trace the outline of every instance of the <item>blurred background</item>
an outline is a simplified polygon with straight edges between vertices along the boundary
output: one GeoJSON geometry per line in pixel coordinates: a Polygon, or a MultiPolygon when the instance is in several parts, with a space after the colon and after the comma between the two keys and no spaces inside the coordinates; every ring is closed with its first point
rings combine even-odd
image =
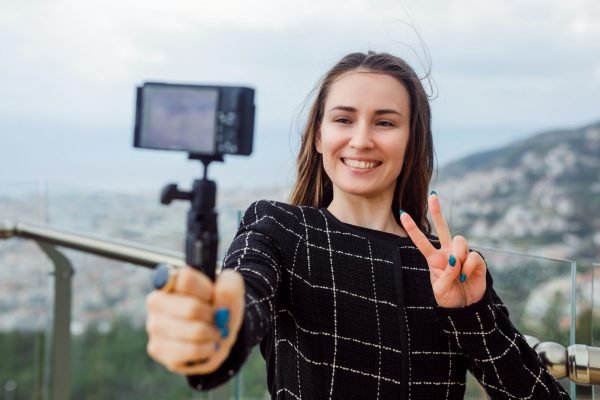
{"type": "MultiPolygon", "coordinates": [[[[187,205],[159,206],[158,195],[164,184],[174,181],[188,187],[202,173],[199,163],[188,161],[184,153],[136,150],[132,147],[135,87],[144,81],[252,86],[257,90],[254,153],[249,157],[232,156],[210,168],[210,177],[217,181],[222,254],[236,230],[239,212],[256,199],[286,200],[294,175],[294,162],[306,104],[320,76],[342,56],[353,51],[386,51],[406,59],[417,71],[431,95],[438,172],[431,188],[439,192],[454,233],[461,233],[483,250],[519,330],[563,344],[595,342],[594,283],[594,263],[600,262],[600,2],[595,0],[413,1],[195,1],[3,1],[0,17],[0,155],[0,220],[31,221],[111,239],[121,239],[181,252],[187,205]]],[[[70,369],[71,398],[203,398],[211,395],[192,393],[181,378],[172,376],[145,357],[144,298],[149,289],[149,270],[73,251],[64,251],[74,266],[70,369]]],[[[52,323],[53,264],[30,240],[12,239],[0,242],[0,350],[6,355],[0,363],[0,398],[46,398],[48,326],[52,323]]],[[[230,397],[259,399],[266,395],[260,356],[255,354],[244,376],[229,389],[230,397]]],[[[467,389],[471,398],[482,398],[475,384],[467,389]]],[[[582,389],[579,397],[592,396],[591,391],[582,389]]]]}

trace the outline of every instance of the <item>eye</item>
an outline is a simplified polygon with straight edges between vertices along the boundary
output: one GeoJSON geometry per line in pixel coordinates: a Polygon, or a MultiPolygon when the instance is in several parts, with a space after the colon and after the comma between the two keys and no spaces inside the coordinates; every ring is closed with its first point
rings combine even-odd
{"type": "Polygon", "coordinates": [[[351,123],[350,119],[349,119],[345,117],[338,117],[334,119],[335,124],[336,123],[345,124],[349,124],[351,123]]]}
{"type": "Polygon", "coordinates": [[[389,127],[393,127],[396,125],[391,121],[385,120],[381,120],[376,123],[377,126],[389,127]]]}

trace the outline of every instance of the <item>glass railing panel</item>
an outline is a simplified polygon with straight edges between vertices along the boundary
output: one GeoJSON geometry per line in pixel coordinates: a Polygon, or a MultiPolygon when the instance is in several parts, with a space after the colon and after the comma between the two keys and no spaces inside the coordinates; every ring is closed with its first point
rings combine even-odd
{"type": "MultiPolygon", "coordinates": [[[[473,246],[483,254],[494,281],[494,289],[507,307],[509,311],[511,320],[515,326],[521,333],[534,336],[543,341],[552,341],[567,346],[574,340],[574,302],[576,295],[574,287],[574,266],[571,262],[538,257],[495,249],[473,246]]],[[[473,377],[469,374],[466,399],[487,399],[485,393],[473,377]]],[[[564,379],[560,382],[567,390],[571,391],[571,386],[568,380],[564,379]]]]}
{"type": "MultiPolygon", "coordinates": [[[[183,377],[171,373],[148,357],[146,353],[147,337],[144,326],[146,318],[145,299],[152,289],[150,282],[152,271],[148,269],[108,260],[74,251],[67,251],[68,256],[76,269],[73,284],[72,398],[101,399],[107,398],[124,399],[138,398],[149,399],[181,398],[220,399],[216,393],[200,393],[191,389],[183,377]]],[[[182,208],[170,214],[170,207],[161,206],[153,196],[141,207],[142,200],[134,196],[120,194],[119,199],[124,202],[136,200],[138,216],[132,217],[124,212],[121,218],[109,223],[99,220],[84,222],[73,220],[68,224],[77,224],[77,230],[84,228],[105,237],[130,240],[133,235],[136,242],[156,245],[159,250],[168,247],[172,250],[182,251],[187,209],[182,208]],[[128,230],[118,230],[119,223],[128,226],[128,230]]],[[[219,211],[220,235],[237,229],[237,212],[219,211]]],[[[92,212],[91,215],[100,215],[104,212],[110,213],[117,204],[107,200],[102,202],[104,211],[92,212]]],[[[236,388],[236,383],[233,379],[226,390],[233,395],[236,388]]],[[[56,220],[60,216],[53,212],[50,205],[50,216],[56,220]]],[[[266,387],[266,378],[261,386],[266,387]]],[[[100,194],[109,198],[109,194],[100,194]]]]}
{"type": "MultiPolygon", "coordinates": [[[[49,224],[55,227],[75,230],[106,238],[131,241],[164,249],[182,252],[184,248],[187,218],[190,203],[177,200],[168,205],[161,205],[160,200],[160,187],[155,191],[143,191],[132,193],[85,188],[68,185],[51,185],[41,187],[39,196],[43,199],[41,208],[49,224]]],[[[219,252],[219,260],[233,239],[238,227],[240,202],[226,198],[218,203],[219,252]]]]}
{"type": "MultiPolygon", "coordinates": [[[[50,276],[51,264],[43,253],[34,242],[15,238],[0,241],[0,306],[0,353],[2,357],[0,364],[0,398],[7,399],[14,398],[42,399],[43,394],[45,340],[48,338],[47,330],[50,320],[53,295],[50,276]]],[[[0,189],[0,220],[26,220],[39,222],[44,219],[39,200],[39,184],[5,184],[0,189]]]]}
{"type": "Polygon", "coordinates": [[[189,387],[183,377],[171,373],[151,359],[146,353],[147,337],[144,326],[146,318],[145,298],[152,289],[150,284],[151,270],[68,250],[67,255],[74,265],[75,271],[73,278],[73,297],[71,373],[71,398],[99,399],[130,399],[203,398],[189,387]]]}
{"type": "MultiPolygon", "coordinates": [[[[0,398],[6,399],[13,398],[41,399],[43,394],[45,342],[48,338],[47,330],[50,320],[53,295],[50,276],[51,264],[35,243],[27,240],[13,238],[8,240],[0,240],[0,326],[0,353],[2,357],[0,364],[0,398]]],[[[40,222],[44,220],[43,209],[39,200],[40,186],[36,184],[5,184],[0,190],[0,220],[24,220],[40,222]]]]}
{"type": "Polygon", "coordinates": [[[234,382],[234,386],[239,385],[240,397],[231,397],[236,399],[251,400],[261,400],[270,398],[267,387],[266,368],[266,364],[257,345],[252,351],[244,366],[238,375],[237,380],[240,382],[234,382]]]}
{"type": "MultiPolygon", "coordinates": [[[[576,305],[576,338],[575,343],[583,345],[594,346],[594,323],[596,318],[594,318],[594,311],[595,307],[594,302],[594,267],[589,263],[582,262],[577,264],[576,305]]],[[[577,385],[576,388],[577,400],[586,400],[593,399],[593,386],[577,385]]]]}
{"type": "MultiPolygon", "coordinates": [[[[150,359],[145,352],[147,338],[143,327],[145,316],[144,298],[151,289],[149,282],[151,271],[72,251],[67,251],[76,269],[73,287],[73,309],[72,398],[154,398],[208,398],[212,396],[192,391],[181,377],[170,373],[150,359]]],[[[123,239],[156,246],[160,249],[182,250],[188,204],[174,203],[167,207],[159,204],[158,193],[136,194],[120,194],[98,191],[93,192],[51,187],[43,190],[36,188],[38,201],[31,200],[35,195],[20,199],[13,197],[11,205],[18,210],[10,218],[35,215],[33,220],[48,221],[55,226],[88,232],[101,237],[123,239]],[[29,212],[24,205],[31,202],[29,212]]],[[[480,248],[495,279],[495,288],[511,312],[511,319],[521,332],[535,336],[544,341],[554,341],[567,345],[573,340],[573,323],[576,319],[573,308],[576,292],[573,288],[573,266],[568,262],[540,258],[490,249],[480,248]]],[[[266,392],[265,365],[256,348],[238,378],[229,383],[230,398],[263,399],[266,392]]],[[[225,251],[237,229],[240,208],[229,204],[219,208],[220,254],[225,251]]],[[[479,388],[470,380],[466,399],[486,398],[479,388]]],[[[0,247],[1,274],[10,269],[3,257],[14,253],[0,247]]],[[[12,244],[12,240],[0,243],[0,245],[12,244]]]]}
{"type": "MultiPolygon", "coordinates": [[[[590,340],[592,346],[600,347],[600,262],[592,263],[590,275],[591,276],[590,285],[591,298],[590,325],[590,340]]],[[[600,399],[600,386],[594,385],[592,389],[592,399],[600,399]]]]}
{"type": "Polygon", "coordinates": [[[125,240],[182,252],[186,227],[187,204],[177,201],[168,206],[161,205],[159,199],[159,190],[154,191],[143,191],[132,193],[84,188],[78,186],[62,185],[52,185],[45,188],[44,196],[45,212],[49,224],[58,228],[71,229],[110,239],[125,240]]]}
{"type": "MultiPolygon", "coordinates": [[[[236,377],[230,384],[232,391],[232,399],[257,400],[269,399],[270,398],[267,387],[266,364],[257,345],[252,351],[249,357],[236,377]]],[[[238,226],[245,211],[234,207],[224,207],[221,212],[220,217],[223,220],[225,228],[221,234],[222,243],[231,243],[237,231],[238,226]]],[[[226,250],[227,245],[221,247],[226,250]]]]}
{"type": "MultiPolygon", "coordinates": [[[[161,398],[222,398],[222,394],[193,392],[182,377],[172,374],[149,358],[145,350],[147,339],[144,328],[146,316],[144,300],[150,289],[150,270],[70,250],[62,250],[74,266],[72,312],[71,395],[75,398],[161,398]]],[[[183,251],[187,213],[190,203],[175,202],[168,206],[160,205],[158,193],[120,193],[63,185],[16,185],[14,190],[0,193],[0,218],[45,223],[57,228],[73,230],[108,239],[120,239],[177,251],[183,251]]],[[[229,383],[228,391],[233,398],[262,399],[267,389],[263,357],[255,351],[238,378],[229,383]]],[[[220,259],[237,231],[240,215],[240,204],[228,200],[219,210],[220,259]]],[[[10,259],[17,256],[11,241],[0,241],[6,249],[0,255],[10,259]]],[[[28,247],[27,256],[33,250],[45,260],[41,252],[33,242],[21,241],[28,247]]],[[[3,266],[1,273],[10,273],[10,268],[3,266]]],[[[4,308],[15,307],[5,299],[4,308]]],[[[38,265],[34,256],[28,262],[38,265]]],[[[30,367],[27,374],[38,373],[30,367]]],[[[44,328],[49,324],[37,319],[44,328]]],[[[12,384],[7,376],[8,389],[12,384]]]]}
{"type": "Polygon", "coordinates": [[[592,295],[591,320],[591,344],[594,346],[600,347],[600,262],[592,264],[591,272],[591,276],[590,289],[592,295]]]}
{"type": "Polygon", "coordinates": [[[31,183],[3,183],[0,188],[0,220],[15,220],[37,222],[43,222],[46,220],[45,209],[43,198],[43,193],[45,193],[45,186],[41,184],[31,183]]]}
{"type": "Polygon", "coordinates": [[[52,295],[49,262],[34,242],[12,239],[8,241],[0,241],[0,313],[0,352],[2,359],[0,366],[0,398],[40,398],[43,379],[45,342],[48,338],[47,331],[50,321],[52,301],[52,295]]]}

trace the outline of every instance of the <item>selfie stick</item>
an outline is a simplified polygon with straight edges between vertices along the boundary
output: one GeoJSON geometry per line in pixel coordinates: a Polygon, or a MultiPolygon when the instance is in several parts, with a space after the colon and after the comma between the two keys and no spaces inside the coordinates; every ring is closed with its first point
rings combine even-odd
{"type": "Polygon", "coordinates": [[[189,159],[200,160],[204,166],[203,178],[194,180],[192,190],[188,192],[179,190],[176,184],[170,184],[164,187],[161,196],[161,204],[168,205],[174,200],[186,200],[192,203],[187,215],[187,229],[185,247],[186,264],[201,271],[214,281],[216,272],[218,241],[217,214],[214,209],[216,201],[216,182],[207,179],[207,171],[209,163],[213,161],[223,161],[222,156],[207,156],[190,154],[189,159]]]}

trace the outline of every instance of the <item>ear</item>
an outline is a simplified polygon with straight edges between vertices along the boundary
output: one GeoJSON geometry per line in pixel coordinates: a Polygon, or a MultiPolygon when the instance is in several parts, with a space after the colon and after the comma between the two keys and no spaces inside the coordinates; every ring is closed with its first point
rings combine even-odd
{"type": "Polygon", "coordinates": [[[322,154],[322,150],[321,135],[320,129],[316,131],[315,138],[315,147],[318,153],[322,154]]]}

